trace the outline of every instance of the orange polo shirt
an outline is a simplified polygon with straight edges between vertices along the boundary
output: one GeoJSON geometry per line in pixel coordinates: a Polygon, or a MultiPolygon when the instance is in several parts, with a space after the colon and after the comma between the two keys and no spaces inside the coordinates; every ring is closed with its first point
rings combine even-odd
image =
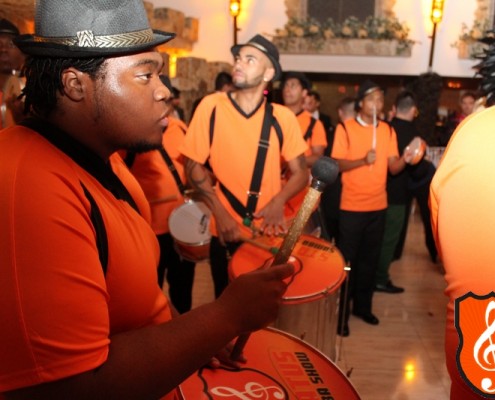
{"type": "Polygon", "coordinates": [[[495,291],[495,256],[493,240],[493,230],[495,226],[495,214],[494,210],[495,188],[493,177],[495,166],[495,136],[493,132],[493,122],[495,118],[495,106],[465,118],[452,135],[430,186],[430,206],[433,231],[445,270],[445,278],[447,285],[445,292],[448,298],[446,333],[446,348],[447,364],[453,383],[452,387],[459,397],[465,399],[477,398],[460,377],[456,362],[456,355],[459,339],[454,323],[454,300],[470,292],[482,296],[495,291]]]}
{"type": "MultiPolygon", "coordinates": [[[[255,110],[249,115],[243,114],[227,93],[214,93],[204,98],[196,110],[180,150],[187,157],[201,164],[205,163],[208,159],[215,175],[243,205],[247,205],[247,195],[252,177],[261,132],[266,100],[255,110]],[[213,141],[210,145],[210,118],[214,108],[216,109],[213,141]]],[[[277,120],[283,133],[283,145],[281,150],[275,128],[271,128],[269,144],[256,211],[264,207],[281,189],[281,171],[280,158],[291,160],[302,154],[307,150],[307,146],[303,139],[294,113],[286,107],[279,104],[272,104],[274,116],[277,120]]],[[[217,184],[216,193],[220,200],[227,210],[238,222],[242,227],[242,219],[233,209],[217,184]]],[[[212,233],[216,236],[216,225],[213,217],[211,225],[212,233]]]]}
{"type": "MultiPolygon", "coordinates": [[[[387,200],[386,185],[388,169],[388,158],[395,156],[399,158],[396,134],[392,127],[381,120],[376,128],[376,162],[371,165],[366,165],[347,171],[342,172],[342,191],[340,209],[348,211],[364,212],[381,210],[387,208],[387,200]]],[[[337,125],[331,156],[332,158],[350,160],[363,159],[372,148],[373,136],[373,125],[361,125],[355,118],[344,122],[345,129],[341,124],[337,125]]]]}
{"type": "MultiPolygon", "coordinates": [[[[0,182],[2,189],[0,200],[0,323],[2,327],[0,345],[0,392],[61,379],[97,368],[107,360],[111,335],[170,320],[171,315],[167,300],[156,282],[156,271],[159,255],[159,247],[155,236],[147,221],[126,202],[118,199],[68,156],[39,134],[24,126],[14,126],[4,130],[0,136],[0,182]],[[108,252],[108,266],[105,277],[99,258],[95,230],[90,218],[91,205],[83,190],[81,183],[87,188],[98,205],[107,234],[108,252]]],[[[146,204],[143,194],[129,171],[125,169],[118,157],[112,157],[112,166],[117,165],[115,172],[140,208],[146,204]]]]}

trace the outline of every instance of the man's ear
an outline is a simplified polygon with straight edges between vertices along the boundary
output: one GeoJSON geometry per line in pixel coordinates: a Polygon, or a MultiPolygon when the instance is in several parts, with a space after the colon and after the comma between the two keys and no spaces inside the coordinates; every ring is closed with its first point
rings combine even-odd
{"type": "Polygon", "coordinates": [[[275,73],[275,69],[273,67],[269,67],[265,69],[265,72],[263,78],[264,81],[267,82],[271,81],[274,77],[275,73]]]}
{"type": "Polygon", "coordinates": [[[90,79],[88,75],[74,68],[68,68],[61,73],[61,79],[63,90],[64,95],[74,101],[80,101],[84,97],[85,89],[85,82],[90,79]]]}

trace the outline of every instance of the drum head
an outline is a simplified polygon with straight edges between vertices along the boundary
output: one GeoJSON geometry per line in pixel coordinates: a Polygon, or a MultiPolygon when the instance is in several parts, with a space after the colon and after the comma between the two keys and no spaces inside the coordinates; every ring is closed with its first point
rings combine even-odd
{"type": "Polygon", "coordinates": [[[421,161],[426,150],[426,145],[424,141],[424,140],[417,136],[412,140],[406,148],[406,149],[410,149],[413,151],[413,155],[410,161],[409,160],[409,164],[414,165],[421,161]]]}
{"type": "MultiPolygon", "coordinates": [[[[295,265],[296,272],[289,285],[283,299],[285,303],[302,303],[316,300],[336,291],[345,279],[345,273],[344,268],[345,264],[343,256],[337,248],[325,240],[308,235],[302,235],[294,248],[290,261],[295,265]]],[[[233,255],[229,265],[229,273],[232,279],[254,270],[260,267],[269,259],[273,257],[268,250],[264,250],[249,243],[243,243],[233,255]]],[[[279,248],[282,242],[282,238],[276,237],[264,237],[256,238],[266,246],[279,248]]]]}
{"type": "Polygon", "coordinates": [[[180,387],[184,400],[217,399],[229,398],[234,399],[273,399],[280,400],[315,399],[356,400],[361,398],[350,382],[335,364],[319,351],[291,335],[274,329],[263,329],[252,334],[243,351],[247,361],[239,370],[226,368],[214,369],[203,368],[187,379],[180,387]]]}
{"type": "Polygon", "coordinates": [[[211,212],[207,206],[201,202],[188,201],[174,210],[173,210],[169,218],[169,230],[173,238],[182,243],[193,245],[201,245],[210,242],[211,235],[210,230],[210,224],[211,212]]]}

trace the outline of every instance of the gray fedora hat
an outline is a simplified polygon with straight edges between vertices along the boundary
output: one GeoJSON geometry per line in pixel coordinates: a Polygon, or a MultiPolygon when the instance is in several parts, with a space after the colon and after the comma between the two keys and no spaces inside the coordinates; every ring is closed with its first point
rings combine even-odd
{"type": "Polygon", "coordinates": [[[231,48],[231,52],[234,56],[238,55],[241,48],[245,46],[249,46],[254,47],[263,52],[270,60],[275,70],[275,74],[273,80],[279,80],[282,74],[282,69],[279,60],[279,53],[277,47],[270,41],[261,35],[257,34],[246,43],[244,44],[235,45],[231,48]]]}
{"type": "Polygon", "coordinates": [[[67,58],[79,58],[122,55],[141,52],[167,42],[175,37],[175,34],[151,29],[142,0],[80,0],[76,1],[58,0],[38,0],[36,4],[35,25],[35,33],[31,35],[21,35],[14,40],[15,44],[26,54],[40,56],[67,58]]]}

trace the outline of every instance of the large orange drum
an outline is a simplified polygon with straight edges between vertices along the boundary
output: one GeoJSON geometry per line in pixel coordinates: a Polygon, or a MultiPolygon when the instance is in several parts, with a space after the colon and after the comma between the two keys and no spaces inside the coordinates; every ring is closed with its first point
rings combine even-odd
{"type": "Polygon", "coordinates": [[[350,382],[333,362],[315,348],[287,333],[272,329],[263,329],[252,334],[244,349],[247,362],[238,370],[227,368],[214,369],[202,368],[180,385],[182,400],[214,400],[237,399],[287,400],[316,399],[353,400],[361,398],[350,382]]]}
{"type": "MultiPolygon", "coordinates": [[[[296,272],[283,298],[283,303],[280,308],[278,317],[274,324],[275,328],[291,333],[313,345],[332,359],[335,359],[335,351],[338,314],[337,301],[340,287],[345,279],[345,262],[343,256],[337,248],[325,240],[308,235],[302,235],[295,247],[289,261],[295,265],[296,272]]],[[[229,265],[229,274],[232,279],[258,268],[273,256],[269,251],[249,243],[243,243],[234,254],[229,265]]],[[[256,239],[265,247],[279,248],[283,238],[265,236],[256,239]]]]}

